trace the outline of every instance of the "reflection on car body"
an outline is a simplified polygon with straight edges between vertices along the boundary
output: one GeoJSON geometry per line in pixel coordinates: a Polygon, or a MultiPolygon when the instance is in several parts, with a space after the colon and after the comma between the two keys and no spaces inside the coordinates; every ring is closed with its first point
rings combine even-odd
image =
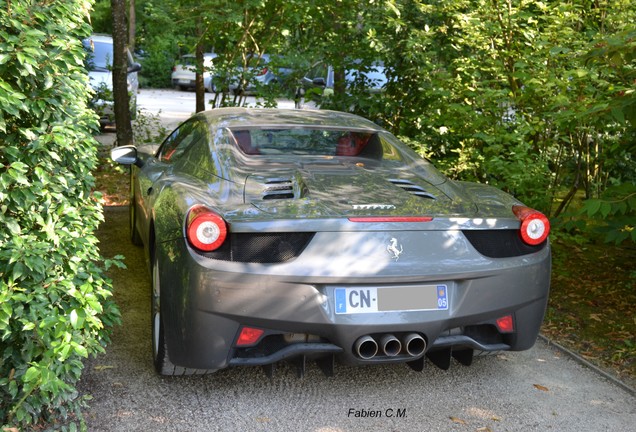
{"type": "Polygon", "coordinates": [[[358,116],[330,111],[249,109],[230,108],[198,113],[173,132],[155,152],[145,147],[121,147],[113,150],[113,159],[131,166],[131,239],[144,246],[152,269],[152,343],[156,371],[169,375],[204,373],[232,366],[265,365],[271,372],[274,363],[291,358],[303,372],[306,359],[315,359],[324,371],[331,375],[336,359],[351,364],[405,363],[421,371],[426,358],[447,369],[452,357],[469,365],[474,351],[526,350],[535,343],[548,299],[551,261],[548,218],[499,190],[486,185],[451,181],[384,129],[358,116]]]}

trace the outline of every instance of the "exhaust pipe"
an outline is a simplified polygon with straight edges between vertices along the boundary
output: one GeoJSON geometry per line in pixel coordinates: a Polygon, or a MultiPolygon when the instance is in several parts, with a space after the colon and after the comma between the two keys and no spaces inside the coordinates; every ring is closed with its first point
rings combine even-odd
{"type": "Polygon", "coordinates": [[[401,342],[393,335],[389,334],[385,334],[380,340],[380,344],[383,352],[386,356],[392,357],[398,355],[401,350],[402,346],[401,342]]]}
{"type": "Polygon", "coordinates": [[[354,352],[361,358],[366,360],[373,358],[377,354],[378,350],[378,345],[374,339],[370,336],[366,335],[361,337],[355,342],[354,347],[354,352]]]}
{"type": "Polygon", "coordinates": [[[416,357],[421,355],[425,352],[427,344],[423,337],[416,333],[410,333],[403,338],[403,342],[407,353],[411,356],[416,357]]]}

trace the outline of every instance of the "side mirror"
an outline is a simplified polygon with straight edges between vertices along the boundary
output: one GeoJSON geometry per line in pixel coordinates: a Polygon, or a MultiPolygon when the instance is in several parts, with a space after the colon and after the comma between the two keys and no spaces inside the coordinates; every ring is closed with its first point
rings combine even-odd
{"type": "Polygon", "coordinates": [[[111,149],[111,159],[116,162],[123,165],[135,165],[141,167],[142,163],[138,156],[136,147],[129,145],[127,146],[115,147],[111,149]]]}
{"type": "Polygon", "coordinates": [[[312,79],[312,84],[316,86],[324,87],[326,86],[326,82],[324,78],[320,77],[319,77],[312,79]]]}
{"type": "Polygon", "coordinates": [[[141,64],[135,62],[127,69],[127,73],[139,72],[142,68],[141,64]]]}

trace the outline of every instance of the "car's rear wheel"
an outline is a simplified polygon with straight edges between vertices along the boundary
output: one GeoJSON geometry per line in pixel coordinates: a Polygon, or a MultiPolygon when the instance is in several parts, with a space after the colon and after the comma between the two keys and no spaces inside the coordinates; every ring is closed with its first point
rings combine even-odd
{"type": "Polygon", "coordinates": [[[132,243],[137,246],[142,246],[143,242],[140,234],[137,228],[136,212],[136,203],[134,191],[134,186],[132,174],[131,173],[130,180],[130,191],[129,214],[129,228],[130,238],[132,243]]]}
{"type": "Polygon", "coordinates": [[[176,366],[170,361],[169,357],[168,346],[165,337],[164,327],[161,312],[161,304],[160,300],[161,286],[161,275],[158,257],[156,251],[153,247],[151,258],[152,262],[151,277],[151,315],[152,337],[153,362],[156,371],[161,375],[174,376],[200,374],[204,374],[211,371],[176,366]]]}

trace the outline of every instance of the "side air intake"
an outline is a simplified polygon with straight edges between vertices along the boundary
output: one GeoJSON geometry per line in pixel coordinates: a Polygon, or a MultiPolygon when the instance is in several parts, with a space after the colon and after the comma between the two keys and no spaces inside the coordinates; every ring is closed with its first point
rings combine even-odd
{"type": "Polygon", "coordinates": [[[265,183],[265,188],[262,195],[262,200],[289,199],[294,198],[294,186],[292,180],[288,178],[270,178],[265,183]]]}

